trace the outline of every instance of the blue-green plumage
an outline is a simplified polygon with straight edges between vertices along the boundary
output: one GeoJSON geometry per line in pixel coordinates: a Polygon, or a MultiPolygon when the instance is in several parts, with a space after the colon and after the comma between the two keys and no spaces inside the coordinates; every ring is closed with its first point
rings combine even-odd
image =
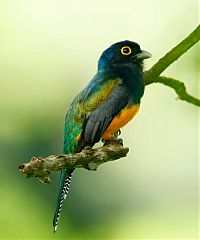
{"type": "MultiPolygon", "coordinates": [[[[85,88],[73,100],[66,114],[64,129],[64,154],[79,152],[86,146],[92,146],[102,138],[112,137],[113,132],[117,130],[130,120],[123,119],[121,117],[131,119],[134,112],[132,106],[139,104],[144,92],[143,69],[143,59],[150,57],[149,53],[141,50],[139,44],[129,41],[123,41],[114,44],[103,52],[98,63],[98,71],[94,77],[85,88]],[[122,111],[127,109],[127,113],[122,111]],[[107,132],[108,128],[112,129],[107,132]]],[[[56,231],[62,205],[65,198],[66,198],[74,169],[66,169],[61,172],[60,182],[57,200],[57,204],[53,223],[54,227],[54,231],[56,231]]]]}

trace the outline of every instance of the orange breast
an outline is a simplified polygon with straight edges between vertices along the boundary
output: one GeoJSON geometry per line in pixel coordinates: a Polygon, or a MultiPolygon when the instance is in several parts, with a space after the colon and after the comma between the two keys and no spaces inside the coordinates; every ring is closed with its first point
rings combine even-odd
{"type": "Polygon", "coordinates": [[[136,104],[128,108],[123,109],[112,121],[104,133],[102,137],[103,139],[107,139],[111,138],[113,134],[119,130],[121,128],[127,124],[136,114],[139,110],[140,105],[138,104],[136,104]]]}

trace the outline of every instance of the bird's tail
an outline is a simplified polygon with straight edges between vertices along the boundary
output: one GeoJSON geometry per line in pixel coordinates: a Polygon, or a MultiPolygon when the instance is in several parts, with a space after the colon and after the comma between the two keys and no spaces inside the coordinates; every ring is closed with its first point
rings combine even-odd
{"type": "Polygon", "coordinates": [[[69,188],[71,181],[72,176],[74,169],[66,169],[61,171],[59,187],[57,199],[56,208],[54,215],[53,221],[54,233],[56,232],[59,220],[62,207],[63,202],[67,196],[68,194],[69,188]]]}

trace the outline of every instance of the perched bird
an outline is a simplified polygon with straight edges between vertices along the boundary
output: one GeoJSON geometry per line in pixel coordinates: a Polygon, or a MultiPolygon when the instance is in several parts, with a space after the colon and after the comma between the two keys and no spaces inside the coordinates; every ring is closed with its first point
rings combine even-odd
{"type": "MultiPolygon", "coordinates": [[[[115,134],[117,132],[133,118],[139,109],[141,99],[144,93],[143,66],[143,60],[152,57],[150,53],[140,49],[140,46],[134,42],[126,40],[124,41],[118,42],[112,45],[102,53],[98,62],[98,70],[96,74],[88,84],[73,100],[66,114],[64,129],[64,153],[66,154],[79,152],[86,146],[92,147],[93,145],[101,140],[106,140],[112,138],[115,134]]],[[[54,233],[57,229],[58,223],[63,202],[67,196],[74,168],[62,170],[61,172],[59,188],[55,213],[53,221],[54,233]]]]}

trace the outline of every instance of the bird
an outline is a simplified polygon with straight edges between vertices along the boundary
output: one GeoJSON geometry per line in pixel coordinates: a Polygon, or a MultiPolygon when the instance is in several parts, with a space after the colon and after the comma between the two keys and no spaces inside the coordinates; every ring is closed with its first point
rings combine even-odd
{"type": "MultiPolygon", "coordinates": [[[[144,50],[141,50],[140,45],[135,42],[127,40],[125,40],[113,44],[105,50],[103,52],[99,58],[97,72],[92,79],[87,85],[72,101],[66,114],[64,126],[64,154],[71,154],[80,152],[87,146],[93,147],[95,143],[99,142],[100,140],[105,141],[114,138],[119,131],[124,126],[135,116],[139,109],[142,96],[143,96],[145,87],[144,80],[143,60],[151,57],[150,53],[144,50]]],[[[67,168],[61,171],[56,206],[53,220],[54,234],[57,230],[58,224],[63,203],[67,196],[69,189],[73,173],[75,169],[73,168],[67,168]]]]}

